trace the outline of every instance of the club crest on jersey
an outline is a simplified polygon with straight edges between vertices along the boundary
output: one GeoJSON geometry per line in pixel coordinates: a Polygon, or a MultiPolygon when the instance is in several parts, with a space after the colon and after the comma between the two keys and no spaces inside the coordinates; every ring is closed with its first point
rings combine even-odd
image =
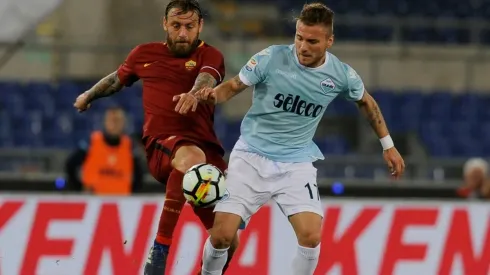
{"type": "Polygon", "coordinates": [[[324,80],[320,83],[321,85],[321,87],[324,93],[327,93],[335,89],[335,83],[329,78],[328,78],[324,80]]]}
{"type": "Polygon", "coordinates": [[[251,71],[256,67],[257,63],[257,61],[253,58],[251,59],[250,59],[246,65],[246,69],[249,71],[251,71]]]}
{"type": "Polygon", "coordinates": [[[191,60],[190,60],[186,62],[185,65],[186,69],[190,71],[191,70],[192,70],[196,67],[197,63],[195,61],[191,60]]]}

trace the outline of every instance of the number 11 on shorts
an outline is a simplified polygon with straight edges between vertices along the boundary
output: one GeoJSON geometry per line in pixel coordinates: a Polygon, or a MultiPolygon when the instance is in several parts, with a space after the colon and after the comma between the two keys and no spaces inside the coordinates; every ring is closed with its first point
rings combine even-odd
{"type": "MultiPolygon", "coordinates": [[[[314,199],[314,196],[312,188],[310,184],[311,183],[307,183],[305,186],[305,188],[307,188],[309,193],[310,199],[314,199]]],[[[317,200],[320,200],[320,196],[319,191],[317,184],[313,184],[313,185],[316,190],[316,194],[317,200]]]]}

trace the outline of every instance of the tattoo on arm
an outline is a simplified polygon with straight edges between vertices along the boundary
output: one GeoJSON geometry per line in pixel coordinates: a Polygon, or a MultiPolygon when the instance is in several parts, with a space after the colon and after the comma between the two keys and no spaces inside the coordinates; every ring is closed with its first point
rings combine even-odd
{"type": "Polygon", "coordinates": [[[117,75],[117,72],[113,72],[107,76],[102,79],[90,89],[86,92],[88,96],[90,102],[91,102],[99,98],[106,97],[113,95],[115,93],[120,91],[123,87],[117,75]]]}
{"type": "Polygon", "coordinates": [[[246,85],[241,81],[239,76],[237,75],[232,79],[233,83],[233,91],[236,95],[237,94],[241,92],[247,88],[249,87],[246,85]]]}
{"type": "Polygon", "coordinates": [[[205,72],[203,72],[198,75],[195,81],[195,83],[193,87],[190,92],[191,93],[195,93],[204,88],[213,88],[216,86],[217,82],[215,78],[210,74],[205,72]]]}
{"type": "Polygon", "coordinates": [[[366,99],[357,102],[358,106],[362,112],[368,120],[371,126],[378,136],[381,138],[389,134],[389,132],[383,116],[379,107],[375,100],[369,95],[366,95],[366,99]]]}
{"type": "Polygon", "coordinates": [[[370,105],[366,104],[359,104],[360,108],[364,107],[365,113],[368,120],[370,124],[374,127],[377,125],[381,125],[383,122],[383,117],[379,108],[377,104],[370,105]]]}
{"type": "Polygon", "coordinates": [[[216,93],[218,98],[217,97],[217,102],[220,103],[224,102],[228,100],[245,90],[245,89],[249,87],[241,81],[239,76],[238,75],[233,78],[229,80],[215,88],[216,93]]]}

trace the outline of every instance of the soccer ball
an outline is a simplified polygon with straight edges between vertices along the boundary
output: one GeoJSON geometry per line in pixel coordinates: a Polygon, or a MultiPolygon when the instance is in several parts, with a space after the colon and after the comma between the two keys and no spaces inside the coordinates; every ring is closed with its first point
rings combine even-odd
{"type": "Polygon", "coordinates": [[[224,196],[226,188],[224,175],[218,168],[210,164],[197,164],[189,169],[185,174],[183,180],[183,190],[184,196],[189,203],[195,206],[202,207],[209,207],[213,206],[224,196]]]}

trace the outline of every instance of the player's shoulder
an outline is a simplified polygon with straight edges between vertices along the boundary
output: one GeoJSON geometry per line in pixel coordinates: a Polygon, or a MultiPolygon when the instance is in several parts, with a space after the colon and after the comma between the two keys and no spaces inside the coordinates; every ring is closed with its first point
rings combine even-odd
{"type": "Polygon", "coordinates": [[[198,46],[196,50],[198,52],[206,52],[215,54],[219,55],[223,55],[221,51],[217,48],[203,41],[200,41],[198,46]]]}
{"type": "Polygon", "coordinates": [[[332,71],[333,68],[334,73],[341,75],[345,77],[347,76],[347,74],[353,69],[346,63],[345,63],[339,58],[335,55],[329,52],[328,53],[328,62],[332,71]]]}
{"type": "Polygon", "coordinates": [[[149,53],[157,51],[157,52],[160,51],[160,52],[166,47],[164,43],[162,42],[147,42],[149,43],[144,43],[136,45],[133,49],[131,53],[134,55],[136,54],[149,53]]]}
{"type": "Polygon", "coordinates": [[[274,55],[283,54],[285,54],[291,51],[291,45],[271,45],[257,53],[256,56],[259,56],[270,57],[274,55]]]}
{"type": "Polygon", "coordinates": [[[340,60],[337,56],[330,52],[327,52],[328,59],[328,63],[335,68],[338,68],[343,70],[344,66],[345,63],[340,60]]]}
{"type": "Polygon", "coordinates": [[[335,55],[329,52],[328,53],[329,59],[329,63],[331,63],[333,67],[345,73],[348,73],[352,68],[350,65],[344,62],[339,58],[335,55]]]}

